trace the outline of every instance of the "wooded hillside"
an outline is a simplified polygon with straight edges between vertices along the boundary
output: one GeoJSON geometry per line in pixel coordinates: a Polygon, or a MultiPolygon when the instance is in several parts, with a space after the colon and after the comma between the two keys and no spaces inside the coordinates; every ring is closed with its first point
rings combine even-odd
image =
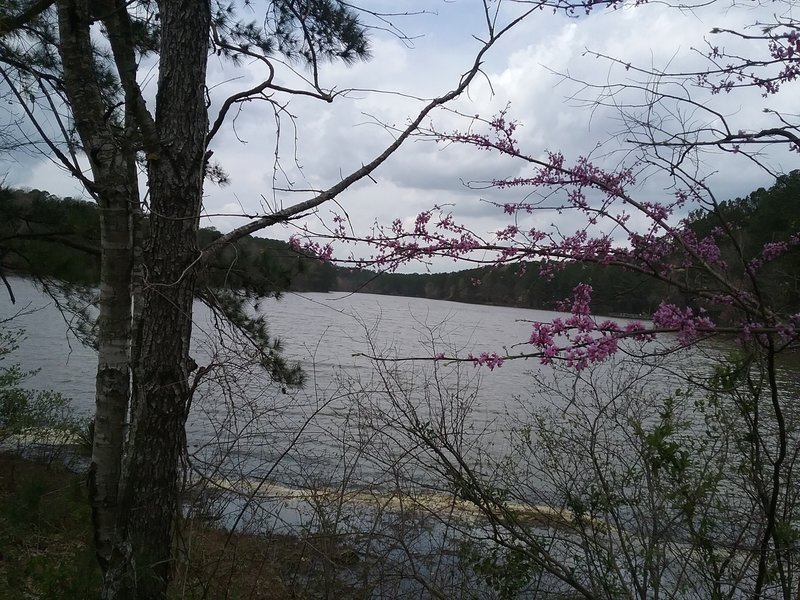
{"type": "MultiPolygon", "coordinates": [[[[346,291],[418,297],[464,302],[536,308],[555,308],[580,281],[593,286],[593,311],[602,314],[641,314],[651,312],[669,295],[659,284],[636,273],[589,264],[568,263],[551,278],[542,277],[537,263],[490,266],[448,273],[402,274],[340,267],[292,250],[286,242],[247,236],[218,253],[204,277],[207,287],[251,288],[265,294],[283,291],[346,291]]],[[[73,283],[96,283],[99,278],[99,221],[95,204],[69,198],[58,198],[44,191],[1,189],[0,194],[0,268],[3,275],[49,276],[73,283]]],[[[726,222],[699,210],[690,214],[686,225],[700,238],[713,235],[717,228],[728,226],[735,229],[738,248],[729,243],[722,251],[729,253],[740,252],[749,260],[757,260],[765,243],[788,244],[793,247],[778,260],[770,264],[765,292],[780,298],[787,308],[800,307],[800,254],[791,235],[800,228],[800,170],[781,177],[770,189],[759,188],[748,195],[721,203],[719,214],[726,222]]],[[[203,248],[223,235],[213,228],[200,229],[199,242],[203,248]]],[[[681,298],[670,298],[680,304],[681,298]]]]}

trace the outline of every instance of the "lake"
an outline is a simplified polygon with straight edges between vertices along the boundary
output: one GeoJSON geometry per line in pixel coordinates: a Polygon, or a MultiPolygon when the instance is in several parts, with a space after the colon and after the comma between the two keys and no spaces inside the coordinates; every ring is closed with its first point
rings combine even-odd
{"type": "MultiPolygon", "coordinates": [[[[366,294],[289,293],[278,299],[263,299],[258,310],[267,317],[271,334],[282,340],[284,356],[301,364],[308,377],[305,387],[294,391],[271,383],[247,361],[247,351],[216,327],[207,308],[196,304],[192,354],[200,366],[224,362],[198,390],[187,426],[187,440],[199,463],[218,474],[233,477],[268,478],[287,484],[332,484],[348,472],[354,481],[368,479],[371,485],[392,485],[391,481],[374,479],[375,474],[386,474],[372,446],[381,437],[382,462],[403,452],[404,435],[392,435],[393,424],[408,417],[406,409],[459,432],[462,440],[476,452],[489,452],[498,457],[508,450],[502,433],[528,416],[532,406],[559,401],[531,391],[534,377],[548,377],[552,370],[535,359],[509,361],[494,370],[443,361],[384,362],[378,371],[365,354],[390,358],[429,357],[443,351],[448,357],[491,352],[515,354],[524,351],[531,321],[550,321],[560,313],[366,294]]],[[[71,398],[76,415],[88,417],[93,413],[96,355],[68,333],[67,322],[50,299],[25,280],[12,279],[17,304],[12,306],[4,292],[0,301],[0,320],[22,311],[12,324],[27,332],[12,360],[37,373],[25,384],[31,387],[53,389],[71,398]]],[[[670,373],[685,371],[707,372],[716,357],[728,350],[723,346],[669,356],[670,373]]],[[[681,383],[661,370],[652,382],[668,394],[681,383]]],[[[599,368],[600,377],[611,380],[618,367],[610,363],[599,368]]]]}
{"type": "MultiPolygon", "coordinates": [[[[513,308],[464,304],[444,301],[366,294],[318,293],[288,293],[278,300],[272,298],[261,301],[261,310],[268,318],[270,333],[282,340],[284,355],[290,360],[299,362],[309,376],[309,387],[327,390],[341,373],[363,373],[371,368],[370,361],[359,354],[378,354],[390,357],[429,357],[439,352],[465,357],[469,352],[518,352],[530,333],[530,327],[525,321],[550,320],[560,313],[513,308]]],[[[52,300],[25,280],[11,279],[17,302],[13,306],[4,292],[0,298],[0,320],[20,311],[25,313],[13,320],[13,327],[24,329],[26,334],[14,359],[28,369],[37,369],[38,373],[28,381],[31,386],[54,389],[71,398],[78,414],[89,416],[93,409],[96,353],[78,342],[68,331],[67,320],[56,308],[52,300]]],[[[469,368],[482,380],[484,391],[481,407],[487,418],[502,413],[502,399],[525,393],[529,371],[543,368],[536,359],[507,362],[496,370],[469,368]]],[[[218,338],[205,305],[196,303],[193,341],[196,361],[201,365],[210,352],[208,346],[218,338]]]]}

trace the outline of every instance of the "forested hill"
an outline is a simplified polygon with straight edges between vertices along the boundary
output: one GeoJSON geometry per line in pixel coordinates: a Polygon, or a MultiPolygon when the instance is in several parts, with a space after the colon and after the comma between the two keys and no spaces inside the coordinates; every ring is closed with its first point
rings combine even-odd
{"type": "MultiPolygon", "coordinates": [[[[95,203],[67,198],[60,198],[39,190],[26,191],[0,188],[0,274],[54,277],[70,283],[91,284],[99,282],[99,217],[95,203]]],[[[332,265],[292,251],[285,242],[247,236],[235,244],[229,246],[216,255],[208,271],[203,274],[205,284],[214,287],[241,287],[246,282],[249,288],[267,293],[292,289],[307,291],[328,291],[334,289],[336,282],[336,268],[332,265]]],[[[202,228],[198,236],[202,248],[223,234],[212,228],[202,228]]],[[[146,218],[142,224],[146,231],[146,218]]]]}
{"type": "Polygon", "coordinates": [[[664,294],[651,280],[635,273],[574,263],[567,266],[551,279],[539,276],[539,268],[534,264],[527,264],[523,270],[519,265],[489,266],[456,272],[433,274],[383,274],[377,277],[368,271],[339,269],[337,276],[337,289],[343,291],[361,291],[380,294],[398,295],[474,303],[548,309],[572,295],[573,288],[580,282],[590,283],[594,290],[592,306],[597,313],[640,314],[658,306],[664,294]]]}
{"type": "MultiPolygon", "coordinates": [[[[560,300],[569,297],[577,282],[590,283],[594,289],[593,310],[600,314],[642,314],[652,312],[669,293],[653,280],[632,272],[575,263],[566,265],[552,280],[539,277],[537,264],[486,267],[449,273],[427,274],[377,274],[371,271],[337,267],[291,250],[285,242],[261,238],[247,237],[222,251],[204,276],[206,285],[237,287],[245,285],[265,292],[282,291],[355,291],[467,302],[537,308],[553,308],[560,300]]],[[[0,267],[2,274],[44,275],[79,283],[95,283],[99,278],[98,240],[99,222],[95,204],[67,198],[61,199],[44,192],[0,189],[0,267]]],[[[800,170],[782,177],[769,189],[759,189],[744,197],[722,203],[720,213],[736,232],[737,243],[747,258],[755,257],[765,243],[785,241],[800,228],[800,170]]],[[[800,307],[800,251],[795,249],[770,266],[766,274],[765,284],[769,292],[779,295],[790,309],[800,307]]],[[[721,225],[719,217],[698,212],[690,216],[691,228],[701,237],[721,225]]],[[[205,246],[222,234],[207,228],[200,231],[200,245],[205,246]]]]}
{"type": "MultiPolygon", "coordinates": [[[[337,288],[343,290],[353,290],[479,303],[509,305],[534,308],[551,308],[569,296],[578,282],[590,283],[594,289],[592,307],[597,314],[651,314],[661,301],[667,299],[677,304],[684,304],[683,299],[648,277],[616,268],[606,268],[590,264],[570,263],[550,281],[539,276],[537,265],[528,263],[522,274],[518,265],[491,267],[441,274],[395,274],[378,276],[362,271],[338,271],[337,288]]],[[[785,242],[800,231],[800,169],[778,178],[769,189],[761,188],[744,197],[721,202],[718,214],[698,211],[689,215],[688,223],[699,240],[722,227],[729,227],[738,247],[736,251],[730,242],[720,244],[722,253],[728,260],[730,275],[742,277],[742,259],[734,259],[733,252],[740,251],[746,263],[759,256],[767,243],[785,242]]],[[[774,298],[776,305],[789,312],[800,311],[800,248],[794,247],[779,259],[766,265],[759,273],[760,290],[774,298]]]]}

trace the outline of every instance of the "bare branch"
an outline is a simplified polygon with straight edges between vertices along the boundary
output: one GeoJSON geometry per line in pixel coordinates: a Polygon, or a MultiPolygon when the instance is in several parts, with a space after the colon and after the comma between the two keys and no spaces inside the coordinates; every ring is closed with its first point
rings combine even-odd
{"type": "Polygon", "coordinates": [[[486,42],[477,54],[472,66],[461,78],[460,83],[451,91],[429,102],[387,148],[370,162],[355,171],[327,190],[308,200],[291,206],[236,229],[221,237],[204,250],[204,260],[224,246],[245,236],[275,224],[285,222],[298,215],[306,212],[336,197],[356,182],[368,176],[380,166],[415,132],[426,117],[435,109],[447,103],[461,95],[479,72],[484,56],[501,37],[535,10],[535,8],[527,11],[513,20],[486,42]]]}

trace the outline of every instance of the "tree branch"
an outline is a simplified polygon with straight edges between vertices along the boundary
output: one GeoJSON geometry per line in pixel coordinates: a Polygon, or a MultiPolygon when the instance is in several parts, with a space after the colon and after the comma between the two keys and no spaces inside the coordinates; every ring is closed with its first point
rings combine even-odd
{"type": "Polygon", "coordinates": [[[210,256],[225,246],[245,236],[278,223],[285,222],[298,215],[313,209],[322,204],[333,199],[358,181],[368,176],[380,166],[414,133],[425,118],[435,109],[459,97],[468,87],[480,70],[484,56],[503,35],[537,9],[532,8],[513,20],[488,40],[484,44],[476,56],[471,68],[462,76],[459,84],[449,92],[430,101],[411,122],[385,150],[371,161],[342,179],[336,184],[312,198],[275,212],[238,228],[220,237],[203,251],[203,261],[207,261],[210,256]]]}
{"type": "Polygon", "coordinates": [[[0,16],[0,36],[4,36],[24,26],[37,17],[54,4],[55,0],[36,0],[18,14],[14,15],[4,15],[0,16]]]}

